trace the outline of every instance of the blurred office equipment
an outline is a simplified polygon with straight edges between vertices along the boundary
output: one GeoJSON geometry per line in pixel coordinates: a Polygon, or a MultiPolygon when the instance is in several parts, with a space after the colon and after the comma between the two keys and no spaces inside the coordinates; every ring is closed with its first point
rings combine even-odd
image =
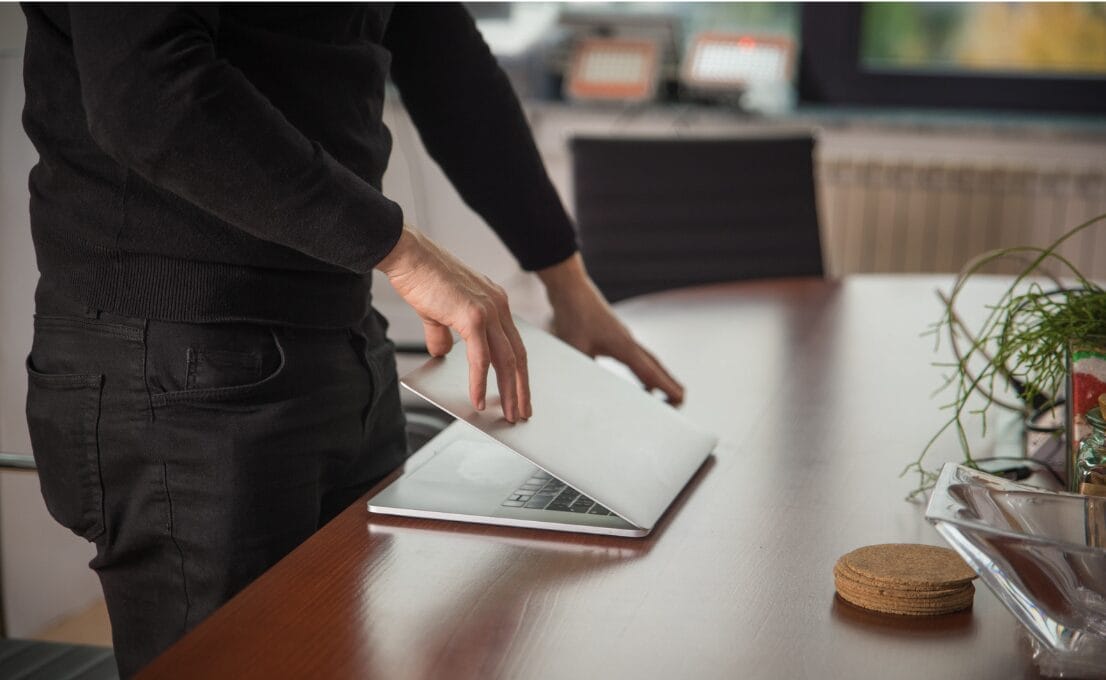
{"type": "Polygon", "coordinates": [[[629,14],[617,12],[562,12],[558,20],[557,37],[547,56],[547,68],[552,80],[562,82],[561,93],[568,99],[574,101],[610,101],[636,103],[666,98],[670,83],[674,83],[678,69],[679,51],[678,46],[679,20],[670,14],[629,14]]]}
{"type": "Polygon", "coordinates": [[[739,89],[760,81],[785,80],[790,78],[793,70],[794,46],[791,41],[783,38],[763,37],[736,33],[706,32],[697,36],[690,47],[683,63],[682,80],[689,86],[704,89],[739,89]]]}
{"type": "Polygon", "coordinates": [[[756,278],[824,275],[814,189],[813,160],[814,140],[809,136],[716,139],[576,138],[571,143],[576,214],[583,256],[597,285],[611,301],[660,290],[716,282],[756,278]]]}
{"type": "Polygon", "coordinates": [[[697,35],[689,46],[682,63],[680,81],[685,90],[701,100],[726,102],[745,109],[765,113],[781,113],[789,110],[794,106],[792,87],[795,58],[795,45],[791,39],[781,36],[757,35],[733,32],[706,31],[697,35]]]}
{"type": "Polygon", "coordinates": [[[580,42],[576,47],[571,68],[565,83],[566,93],[570,99],[577,101],[611,101],[631,103],[644,102],[655,98],[660,72],[657,45],[652,41],[602,38],[592,38],[580,42]]]}

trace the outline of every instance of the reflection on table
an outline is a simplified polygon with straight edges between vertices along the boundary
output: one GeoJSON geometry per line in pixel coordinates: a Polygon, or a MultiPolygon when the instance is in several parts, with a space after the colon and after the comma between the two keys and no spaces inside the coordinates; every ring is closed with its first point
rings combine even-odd
{"type": "MultiPolygon", "coordinates": [[[[711,286],[632,299],[618,306],[634,333],[686,383],[686,416],[721,435],[722,444],[647,539],[622,539],[369,515],[358,502],[164,654],[142,676],[148,678],[243,677],[531,678],[612,677],[1010,678],[1035,675],[1025,639],[1013,618],[985,588],[978,590],[973,610],[932,619],[890,618],[861,611],[835,598],[831,568],[840,555],[862,545],[887,542],[942,543],[918,505],[903,501],[914,482],[898,476],[947,416],[930,393],[941,384],[931,338],[922,334],[941,311],[933,290],[950,282],[942,277],[863,277],[836,282],[802,279],[711,286]]],[[[935,461],[960,457],[953,439],[939,444],[935,461]]],[[[981,283],[979,301],[1000,290],[1000,281],[981,283]]]]}

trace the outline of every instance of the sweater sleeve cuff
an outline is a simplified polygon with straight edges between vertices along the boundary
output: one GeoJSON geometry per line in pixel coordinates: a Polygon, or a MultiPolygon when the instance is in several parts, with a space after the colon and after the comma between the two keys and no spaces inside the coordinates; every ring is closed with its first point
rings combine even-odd
{"type": "Polygon", "coordinates": [[[567,217],[558,223],[542,225],[535,225],[531,232],[537,236],[525,249],[514,248],[514,254],[523,270],[533,272],[560,263],[576,253],[579,249],[575,231],[567,217]]]}
{"type": "Polygon", "coordinates": [[[342,250],[340,265],[363,275],[371,274],[376,265],[390,253],[401,237],[404,223],[403,210],[399,204],[365,187],[360,191],[355,191],[349,200],[342,201],[342,205],[335,212],[334,219],[343,225],[333,231],[351,236],[333,245],[342,250]]]}
{"type": "Polygon", "coordinates": [[[383,236],[368,268],[368,273],[394,249],[402,235],[404,224],[404,217],[402,209],[397,203],[386,199],[386,208],[383,229],[383,236]]]}

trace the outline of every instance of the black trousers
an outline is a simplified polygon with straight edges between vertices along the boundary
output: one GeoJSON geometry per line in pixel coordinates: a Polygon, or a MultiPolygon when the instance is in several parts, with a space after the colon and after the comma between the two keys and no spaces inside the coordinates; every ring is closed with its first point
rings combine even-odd
{"type": "Polygon", "coordinates": [[[393,345],[386,338],[383,318],[371,311],[360,327],[347,329],[301,329],[246,323],[187,324],[117,316],[65,299],[43,280],[37,290],[34,342],[28,361],[27,416],[44,499],[54,519],[96,545],[97,555],[90,565],[100,578],[112,624],[115,650],[121,674],[129,677],[365,492],[371,485],[406,460],[406,439],[398,392],[393,345]]]}

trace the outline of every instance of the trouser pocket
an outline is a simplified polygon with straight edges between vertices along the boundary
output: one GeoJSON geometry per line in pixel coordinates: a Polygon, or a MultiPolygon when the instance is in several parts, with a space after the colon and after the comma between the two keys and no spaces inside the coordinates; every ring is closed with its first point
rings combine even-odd
{"type": "Polygon", "coordinates": [[[98,429],[103,378],[101,374],[48,374],[37,371],[29,356],[27,360],[28,388],[26,410],[33,453],[38,470],[41,489],[48,511],[62,525],[88,540],[96,540],[104,531],[103,497],[99,458],[98,429]]]}
{"type": "Polygon", "coordinates": [[[389,339],[380,345],[367,350],[365,357],[372,382],[372,395],[370,405],[370,410],[376,408],[383,397],[396,390],[397,375],[395,346],[389,339]]]}
{"type": "Polygon", "coordinates": [[[147,338],[150,349],[147,356],[147,381],[152,393],[151,402],[154,408],[186,403],[194,404],[241,403],[271,397],[286,369],[287,359],[284,349],[273,328],[257,324],[231,323],[197,324],[151,322],[147,338]]]}

